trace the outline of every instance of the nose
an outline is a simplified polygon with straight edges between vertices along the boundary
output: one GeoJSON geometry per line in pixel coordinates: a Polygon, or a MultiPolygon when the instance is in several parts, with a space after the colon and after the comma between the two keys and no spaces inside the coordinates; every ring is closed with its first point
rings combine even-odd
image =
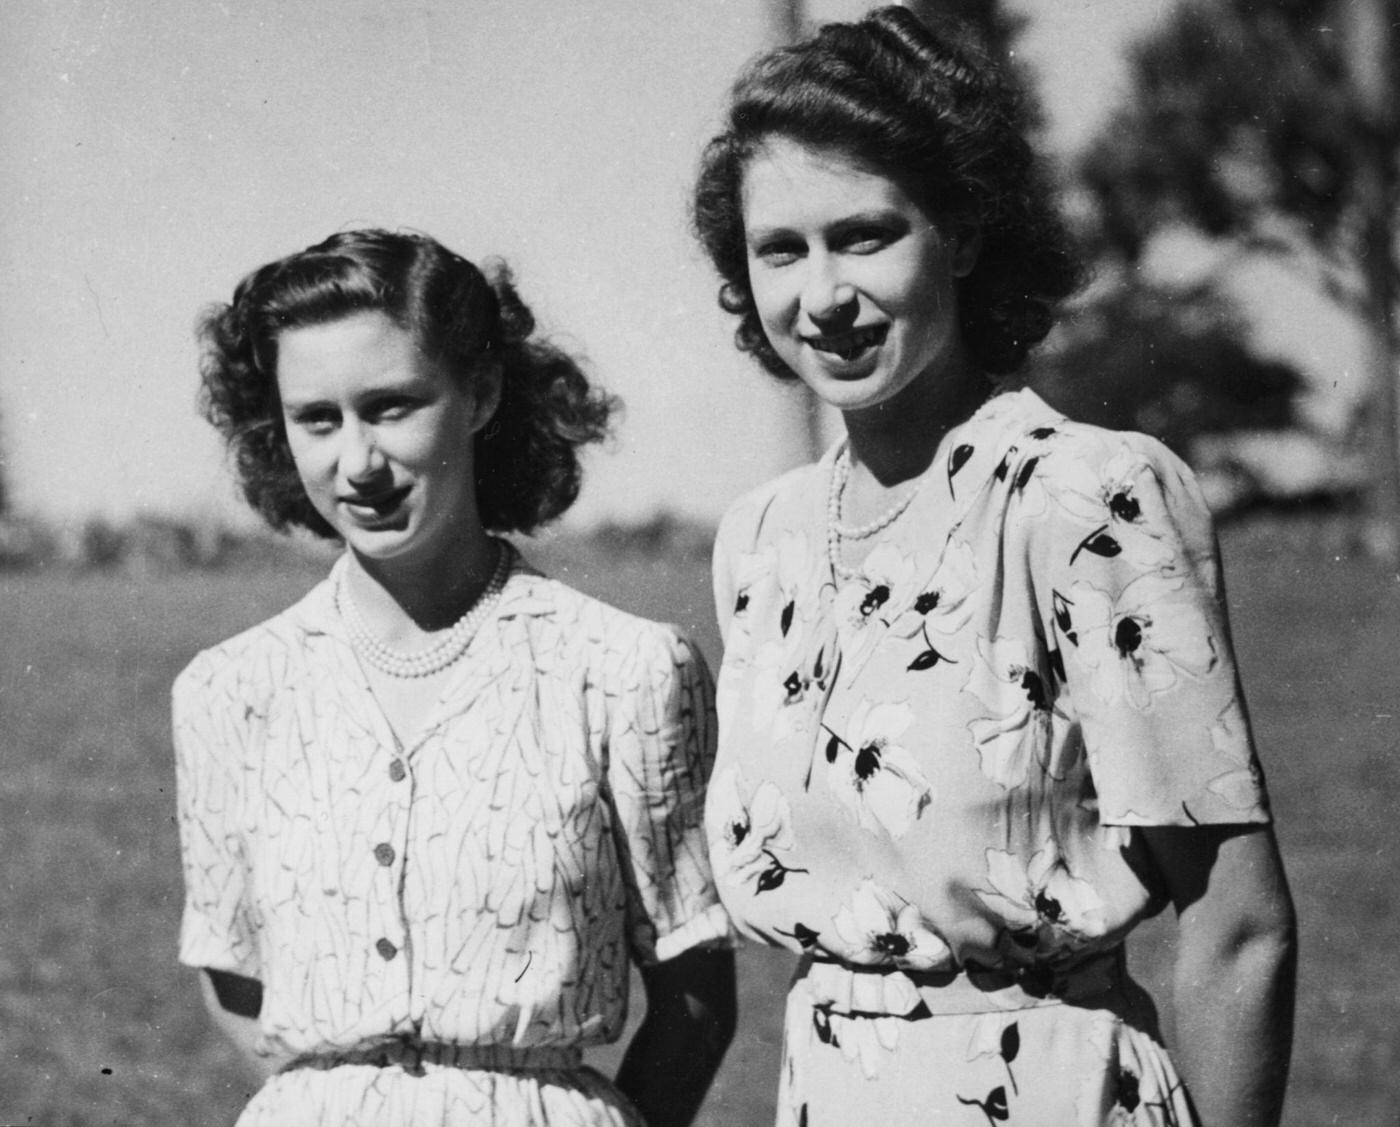
{"type": "Polygon", "coordinates": [[[854,323],[860,310],[856,288],[841,279],[828,261],[814,258],[803,287],[801,298],[803,312],[815,328],[824,335],[849,329],[854,323]]]}
{"type": "Polygon", "coordinates": [[[387,467],[387,462],[379,447],[373,429],[362,422],[354,421],[342,427],[342,441],[339,458],[341,476],[352,486],[361,487],[372,483],[387,467]]]}

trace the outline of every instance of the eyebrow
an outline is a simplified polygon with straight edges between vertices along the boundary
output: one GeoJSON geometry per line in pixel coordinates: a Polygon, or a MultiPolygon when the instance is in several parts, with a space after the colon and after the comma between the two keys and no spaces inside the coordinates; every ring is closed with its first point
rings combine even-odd
{"type": "MultiPolygon", "coordinates": [[[[881,225],[911,227],[908,217],[896,208],[877,208],[844,215],[828,225],[827,230],[839,231],[854,227],[869,225],[881,225]]],[[[750,243],[761,242],[774,237],[795,234],[797,229],[791,226],[780,225],[765,227],[751,227],[746,230],[746,240],[750,243]]]]}

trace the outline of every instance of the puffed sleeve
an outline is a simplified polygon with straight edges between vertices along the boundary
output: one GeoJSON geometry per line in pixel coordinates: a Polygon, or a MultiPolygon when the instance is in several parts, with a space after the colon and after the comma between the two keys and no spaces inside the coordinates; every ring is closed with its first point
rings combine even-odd
{"type": "Polygon", "coordinates": [[[653,627],[636,651],[620,695],[609,738],[608,781],[616,816],[616,834],[628,892],[628,935],[634,959],[642,965],[665,961],[695,946],[728,944],[731,926],[719,901],[709,865],[703,822],[704,795],[715,753],[715,718],[710,677],[702,656],[687,639],[668,627],[653,627]]]}
{"type": "Polygon", "coordinates": [[[1268,803],[1236,671],[1212,521],[1192,472],[1160,443],[1143,435],[1096,431],[1054,444],[1035,470],[1018,475],[1017,483],[1039,482],[1043,510],[1031,523],[1029,562],[1037,605],[1060,690],[1062,712],[1079,724],[1103,823],[1122,825],[1173,825],[1268,822],[1268,803]]]}
{"type": "Polygon", "coordinates": [[[722,518],[717,532],[712,555],[712,575],[717,624],[721,638],[727,646],[730,626],[734,619],[741,616],[744,608],[742,564],[752,550],[760,508],[750,497],[745,497],[728,509],[722,518]]]}
{"type": "Polygon", "coordinates": [[[712,555],[712,578],[718,628],[728,659],[733,639],[730,634],[735,628],[747,630],[749,589],[777,564],[770,554],[759,551],[756,546],[760,530],[785,479],[778,479],[754,490],[737,500],[725,513],[718,528],[712,555]]]}
{"type": "Polygon", "coordinates": [[[178,959],[188,966],[229,971],[253,978],[260,978],[255,929],[249,905],[249,884],[239,820],[239,765],[247,738],[247,710],[224,690],[218,664],[204,654],[179,676],[172,691],[172,727],[176,759],[178,818],[185,886],[185,896],[178,959]]]}

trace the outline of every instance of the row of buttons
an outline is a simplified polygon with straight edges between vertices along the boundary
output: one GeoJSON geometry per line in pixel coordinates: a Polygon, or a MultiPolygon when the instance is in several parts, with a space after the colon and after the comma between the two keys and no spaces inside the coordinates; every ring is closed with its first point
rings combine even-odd
{"type": "MultiPolygon", "coordinates": [[[[388,842],[381,842],[374,847],[374,856],[381,866],[388,867],[393,864],[397,853],[388,842]]],[[[377,953],[386,961],[392,960],[399,953],[396,945],[386,938],[380,938],[375,945],[377,953]]],[[[394,782],[403,781],[408,773],[402,758],[397,757],[390,761],[388,772],[390,780],[394,782]]]]}

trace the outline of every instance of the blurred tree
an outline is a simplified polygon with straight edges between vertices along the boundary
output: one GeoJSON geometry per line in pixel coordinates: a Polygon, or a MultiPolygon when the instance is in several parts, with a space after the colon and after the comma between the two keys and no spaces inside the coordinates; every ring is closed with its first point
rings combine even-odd
{"type": "Polygon", "coordinates": [[[1037,372],[1035,386],[1044,396],[1073,418],[1117,429],[1133,429],[1150,433],[1185,453],[1199,435],[1243,429],[1271,430],[1289,426],[1293,417],[1292,402],[1302,383],[1292,368],[1256,358],[1248,350],[1234,310],[1207,286],[1195,291],[1166,293],[1144,284],[1111,287],[1065,326],[1059,345],[1037,372]]]}
{"type": "Polygon", "coordinates": [[[1081,176],[1091,198],[1099,250],[1133,262],[1156,231],[1183,222],[1212,234],[1285,251],[1307,250],[1297,261],[1320,264],[1329,291],[1350,301],[1375,330],[1375,369],[1371,407],[1358,422],[1358,439],[1371,449],[1374,485],[1369,500],[1369,538],[1374,548],[1393,557],[1400,548],[1400,460],[1395,387],[1398,343],[1392,308],[1400,262],[1400,245],[1395,241],[1400,128],[1393,73],[1396,23],[1400,21],[1400,0],[1187,0],[1131,53],[1132,100],[1113,116],[1081,160],[1081,176]]]}

